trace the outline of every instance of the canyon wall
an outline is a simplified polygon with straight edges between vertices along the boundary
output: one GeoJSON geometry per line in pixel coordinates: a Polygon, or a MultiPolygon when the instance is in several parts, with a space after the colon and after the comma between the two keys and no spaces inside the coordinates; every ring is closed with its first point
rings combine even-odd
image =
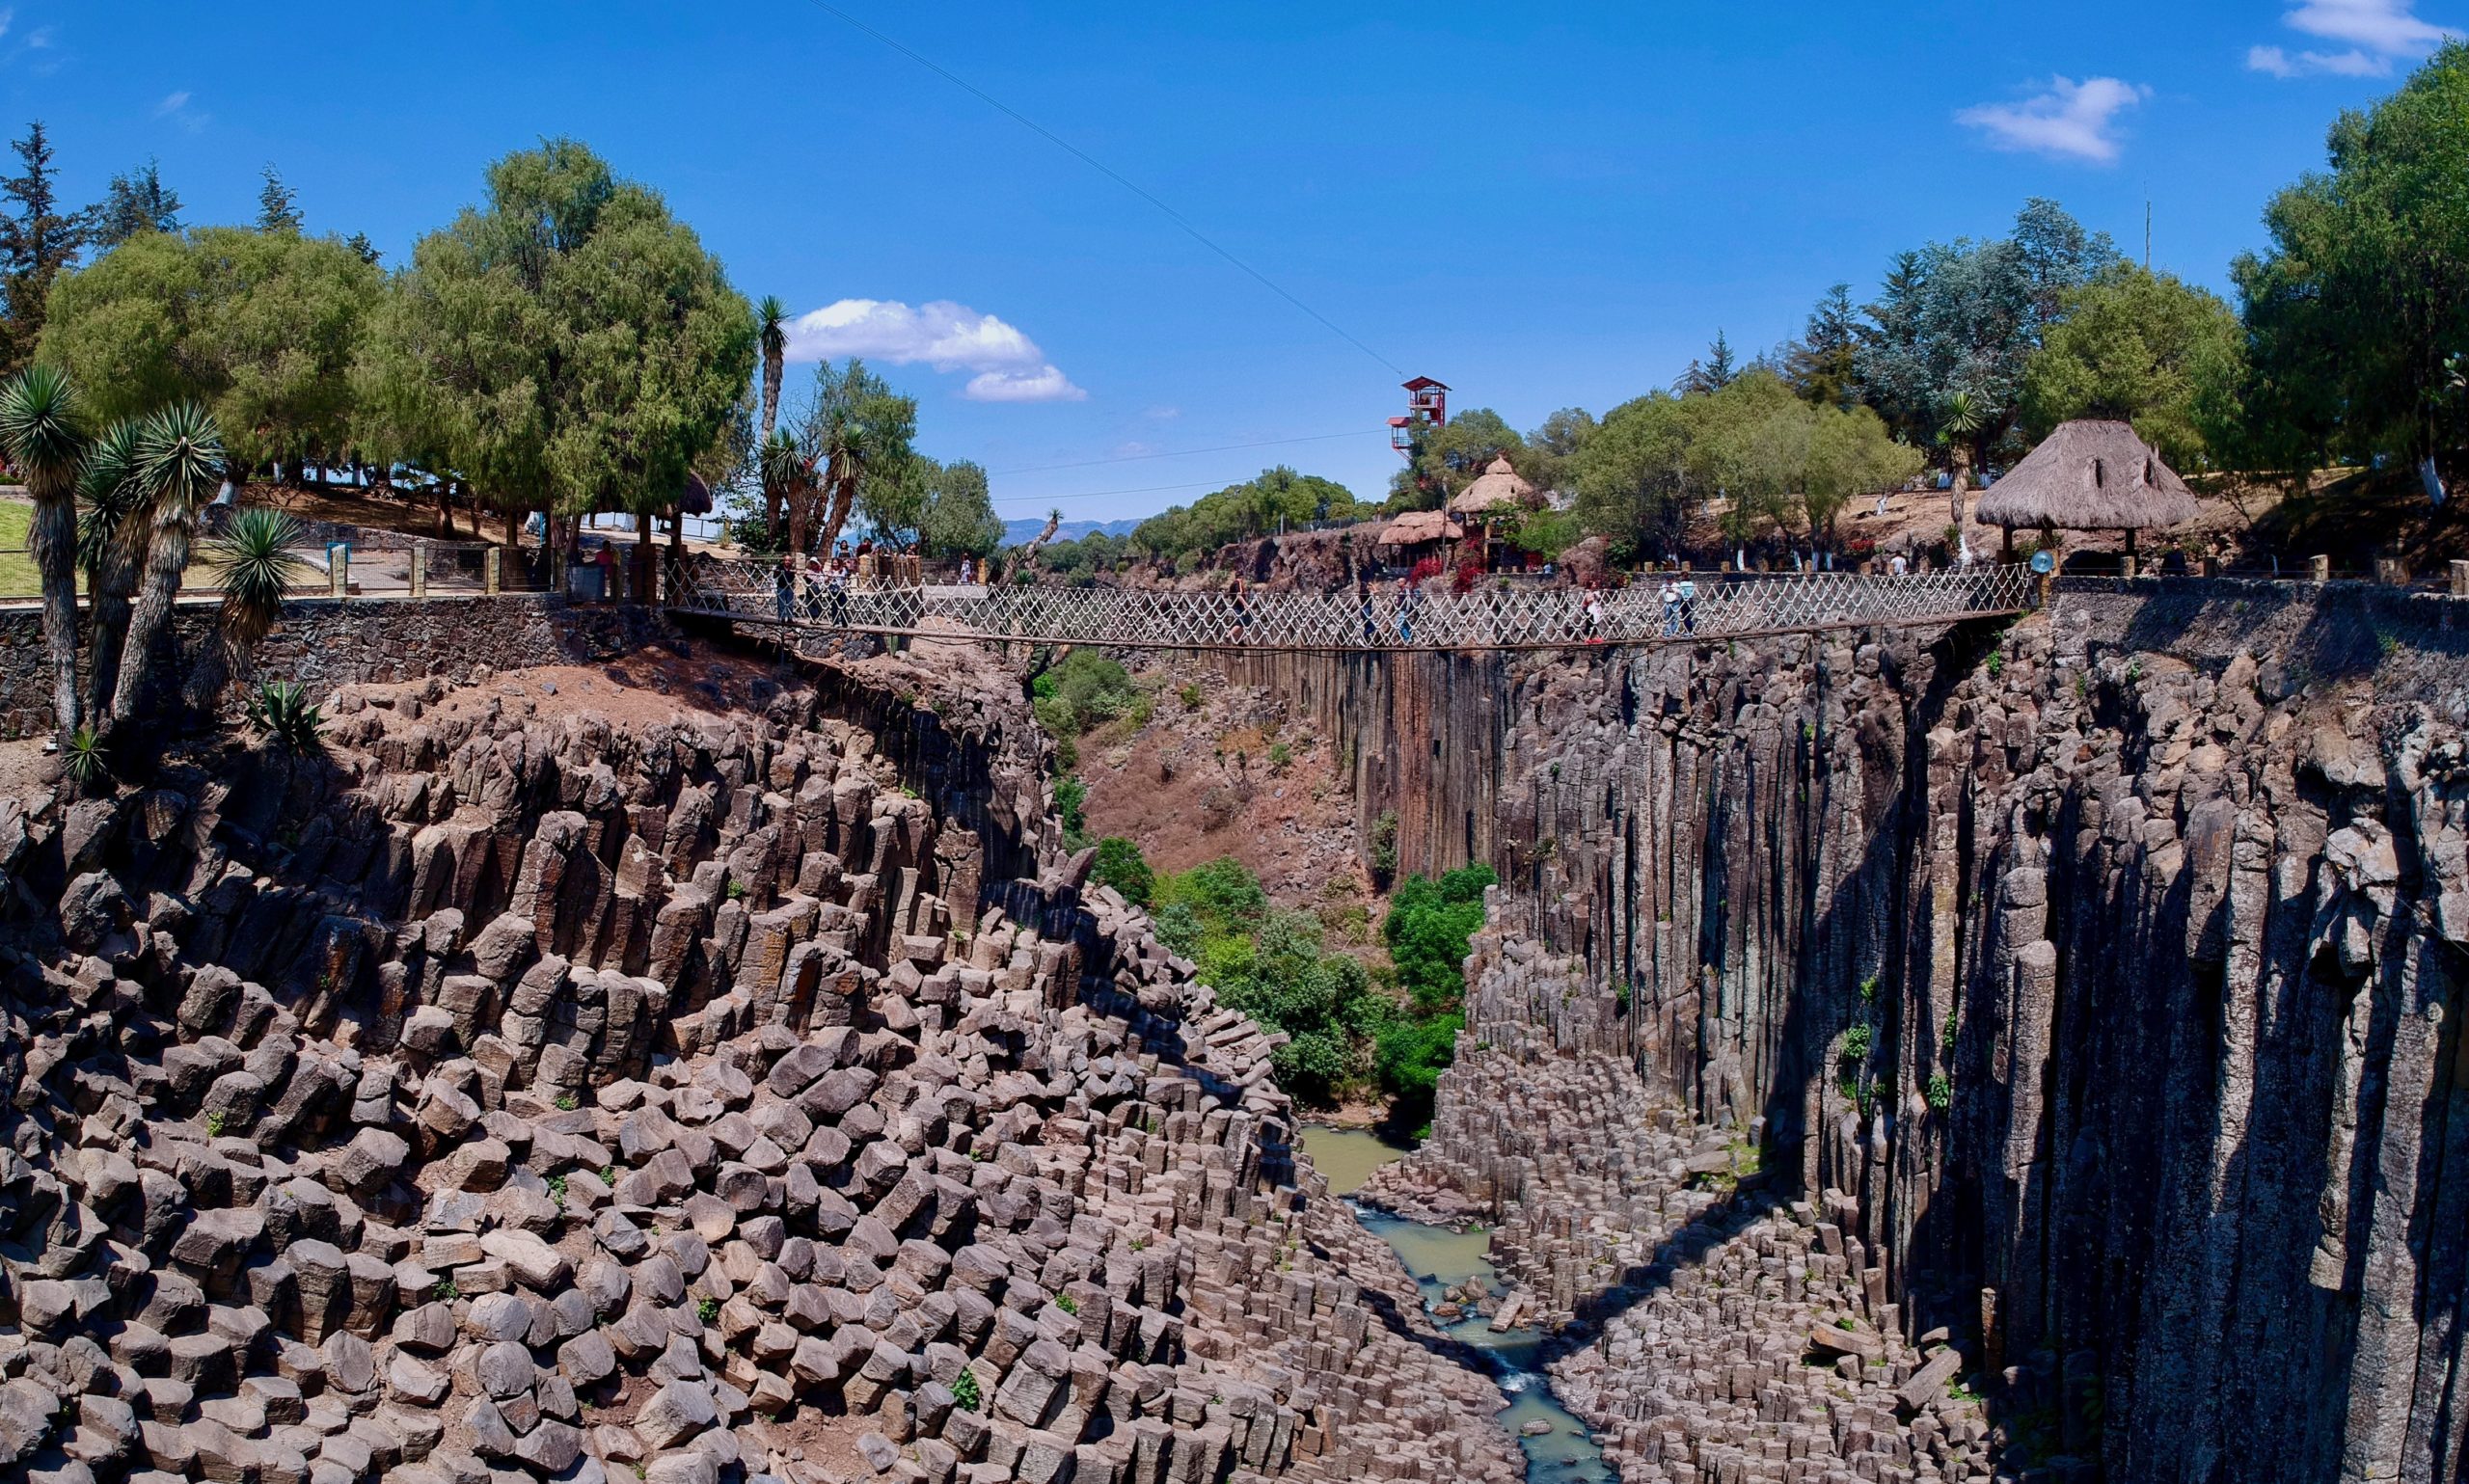
{"type": "Polygon", "coordinates": [[[830,1484],[875,1476],[910,1484],[1518,1478],[1515,1447],[1490,1420],[1503,1398],[1431,1332],[1409,1279],[1298,1156],[1261,1027],[1218,1004],[1125,904],[1059,851],[1040,735],[1025,722],[1017,679],[957,651],[931,664],[882,658],[783,675],[697,648],[631,658],[627,677],[563,668],[340,688],[322,750],[301,755],[211,732],[167,737],[147,779],[93,797],[43,785],[0,799],[0,1472],[43,1483],[350,1480],[830,1484]]]}
{"type": "MultiPolygon", "coordinates": [[[[1584,1228],[1566,1174],[1588,1160],[1551,1121],[1619,1121],[1635,1105],[1583,1088],[1518,1118],[1502,1090],[1590,1057],[1761,1151],[1764,1174],[1841,1221],[1912,1335],[1944,1329],[2015,1395],[2010,1414],[2038,1455],[2096,1459],[2113,1480],[2455,1479],[2461,1471],[2460,1303],[2469,1275],[2469,1058],[2458,1030],[2469,908],[2466,605],[2356,588],[2219,583],[2070,584],[2050,610],[2000,627],[1817,635],[1544,660],[1473,659],[1437,684],[1420,660],[1384,679],[1348,661],[1268,661],[1358,743],[1367,816],[1397,810],[1401,870],[1486,858],[1505,875],[1501,931],[1572,961],[1506,975],[1490,950],[1424,1170],[1449,1170],[1473,1202],[1511,1216],[1511,1255],[1562,1309],[1585,1312],[1587,1294],[1551,1291],[1551,1228],[1584,1228]]],[[[1638,1181],[1687,1174],[1691,1146],[1657,1151],[1640,1136],[1596,1162],[1607,1225],[1668,1230],[1671,1217],[1619,1210],[1638,1181]]]]}

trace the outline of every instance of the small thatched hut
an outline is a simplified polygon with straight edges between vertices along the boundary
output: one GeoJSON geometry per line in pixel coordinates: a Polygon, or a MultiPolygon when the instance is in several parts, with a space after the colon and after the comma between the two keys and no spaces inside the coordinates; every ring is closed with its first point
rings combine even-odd
{"type": "Polygon", "coordinates": [[[1512,508],[1531,508],[1537,503],[1535,488],[1516,473],[1509,461],[1504,456],[1493,460],[1481,474],[1449,503],[1448,509],[1454,516],[1491,517],[1512,508]]]}
{"type": "Polygon", "coordinates": [[[2063,423],[1982,497],[1974,512],[1977,523],[2004,527],[2008,548],[2017,528],[2125,531],[2129,553],[2133,552],[2137,531],[2174,526],[2196,519],[2200,507],[2184,482],[2126,421],[2083,419],[2063,423]]]}
{"type": "Polygon", "coordinates": [[[1381,528],[1376,545],[1396,552],[1398,559],[1410,564],[1425,556],[1443,556],[1449,545],[1463,538],[1463,527],[1443,510],[1413,511],[1399,516],[1381,528]]]}

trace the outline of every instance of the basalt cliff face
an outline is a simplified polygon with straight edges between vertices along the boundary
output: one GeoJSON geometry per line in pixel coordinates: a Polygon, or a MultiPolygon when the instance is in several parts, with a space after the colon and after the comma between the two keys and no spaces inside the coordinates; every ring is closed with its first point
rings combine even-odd
{"type": "Polygon", "coordinates": [[[2445,602],[2222,583],[2078,590],[2010,628],[1822,636],[1466,667],[1446,689],[1389,694],[1339,670],[1311,679],[1357,729],[1407,743],[1368,769],[1367,814],[1399,806],[1405,866],[1489,858],[1508,881],[1473,966],[1469,1023],[1428,1146],[1375,1192],[1401,1204],[1501,1216],[1495,1251],[1531,1298],[1596,1342],[1561,1364],[1585,1416],[1616,1432],[1635,1477],[1782,1479],[1793,1427],[1813,1427],[1955,1477],[1981,1467],[1938,1397],[1957,1372],[1988,1385],[2007,1464],[2126,1480],[2454,1479],[2462,1476],[2461,1301],[2469,1282],[2469,1052],[2459,1030],[2469,920],[2468,619],[2445,602]],[[1799,1412],[1778,1360],[1808,1350],[1811,1314],[1888,1333],[1817,1413],[1799,1412]],[[1744,1370],[1673,1382],[1674,1336],[1712,1305],[1744,1370]],[[1382,769],[1457,780],[1444,805],[1380,791],[1382,769]],[[1737,1313],[1702,1290],[1739,1278],[1737,1313]]]}
{"type": "Polygon", "coordinates": [[[1270,1038],[1215,1000],[1110,891],[1084,891],[1055,844],[1039,741],[1009,676],[949,657],[815,665],[793,687],[718,661],[663,698],[572,674],[345,688],[320,757],[211,741],[171,758],[149,788],[88,799],[41,788],[0,808],[0,1474],[53,1483],[644,1478],[665,1484],[832,1484],[845,1480],[1513,1479],[1495,1387],[1449,1359],[1390,1253],[1359,1228],[1291,1147],[1291,1111],[1269,1078],[1270,1038]]]}

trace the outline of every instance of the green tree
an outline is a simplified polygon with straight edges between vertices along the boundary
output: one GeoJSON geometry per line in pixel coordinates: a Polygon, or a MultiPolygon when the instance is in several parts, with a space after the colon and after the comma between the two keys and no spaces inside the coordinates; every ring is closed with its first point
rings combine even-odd
{"type": "Polygon", "coordinates": [[[35,507],[30,537],[42,593],[42,626],[52,676],[56,734],[65,742],[81,725],[77,672],[76,523],[74,494],[90,440],[68,378],[52,365],[38,364],[18,372],[0,388],[0,447],[19,472],[35,507]]]}
{"type": "Polygon", "coordinates": [[[1850,408],[1859,400],[1858,358],[1860,325],[1859,314],[1851,299],[1849,284],[1839,283],[1831,286],[1812,310],[1801,337],[1785,349],[1782,375],[1800,395],[1814,404],[1850,408]]]}
{"type": "Polygon", "coordinates": [[[304,229],[304,219],[297,208],[295,193],[283,181],[275,167],[270,164],[263,168],[257,229],[264,233],[299,235],[304,229]]]}
{"type": "Polygon", "coordinates": [[[141,417],[181,398],[199,399],[231,434],[226,443],[231,456],[249,469],[273,460],[297,472],[309,459],[337,459],[351,442],[354,407],[351,370],[383,290],[382,275],[337,239],[211,227],[182,235],[141,232],[88,267],[60,280],[53,289],[41,352],[94,391],[95,410],[103,418],[141,417]]]}
{"type": "Polygon", "coordinates": [[[987,473],[983,468],[970,460],[935,465],[919,527],[919,544],[928,554],[945,558],[967,556],[983,561],[1001,545],[1004,525],[993,509],[987,473]]]}
{"type": "MultiPolygon", "coordinates": [[[[619,178],[585,146],[561,138],[496,161],[487,172],[488,200],[416,244],[410,268],[396,277],[368,339],[360,376],[379,435],[396,447],[428,451],[509,511],[544,509],[562,523],[594,510],[628,509],[647,518],[673,503],[694,461],[713,447],[754,372],[758,331],[750,305],[729,285],[719,263],[649,188],[619,178]]],[[[646,540],[637,554],[646,576],[651,553],[646,540]]]]}
{"type": "Polygon", "coordinates": [[[1940,432],[1947,403],[1960,394],[1976,410],[1978,425],[1948,451],[1971,468],[2014,427],[2026,364],[2063,310],[2067,295],[2118,260],[2111,239],[2087,230],[2053,202],[2034,198],[2019,213],[2011,235],[1991,242],[1934,243],[1895,259],[1855,356],[1856,374],[1874,407],[1911,443],[1926,443],[1940,432]]]}
{"type": "Polygon", "coordinates": [[[150,158],[144,166],[110,178],[104,199],[86,209],[85,226],[89,244],[106,251],[144,231],[174,233],[180,229],[178,215],[181,205],[178,196],[161,180],[158,162],[150,158]]]}
{"type": "Polygon", "coordinates": [[[2244,376],[2244,337],[2236,312],[2220,298],[2167,275],[2121,263],[2069,296],[2064,318],[2049,329],[2043,348],[2027,365],[2023,394],[2023,426],[2037,440],[2070,418],[2094,418],[2127,420],[2172,464],[2186,470],[2212,466],[2236,428],[2218,423],[2244,376]]]}
{"type": "Polygon", "coordinates": [[[1709,346],[1704,361],[1693,360],[1673,390],[1682,395],[1703,395],[1722,391],[1735,380],[1740,373],[1735,355],[1724,333],[1719,329],[1716,338],[1709,346]]]}
{"type": "Polygon", "coordinates": [[[1496,459],[1506,455],[1524,477],[1540,484],[1527,465],[1528,452],[1523,439],[1495,412],[1485,407],[1460,412],[1442,427],[1419,429],[1409,452],[1409,466],[1393,476],[1389,502],[1392,510],[1435,509],[1463,491],[1496,459]]]}
{"type": "Polygon", "coordinates": [[[791,550],[829,552],[837,541],[869,477],[898,478],[913,458],[916,400],[894,392],[886,383],[854,357],[841,365],[827,361],[817,367],[814,400],[800,431],[800,446],[818,478],[807,499],[790,508],[791,550]],[[815,502],[824,494],[830,497],[817,528],[815,502]]]}
{"type": "Polygon", "coordinates": [[[10,207],[0,218],[0,308],[6,309],[6,335],[0,337],[0,374],[14,373],[33,360],[43,330],[48,298],[54,283],[71,266],[84,241],[87,228],[81,216],[64,213],[57,197],[53,153],[44,125],[38,120],[12,146],[22,167],[16,175],[0,176],[0,196],[10,207]]]}
{"type": "Polygon", "coordinates": [[[2275,197],[2265,212],[2270,248],[2238,257],[2232,271],[2243,298],[2253,373],[2247,394],[2259,459],[2298,462],[2325,445],[2360,457],[2386,451],[2418,462],[2430,495],[2441,498],[2434,459],[2454,455],[2469,438],[2469,400],[2452,381],[2446,362],[2469,348],[2469,47],[2455,41],[2441,48],[2396,93],[2366,112],[2345,111],[2328,131],[2329,173],[2309,175],[2275,197]]]}
{"type": "Polygon", "coordinates": [[[1864,406],[1844,409],[1829,402],[1817,404],[1806,450],[1806,465],[1800,481],[1803,506],[1809,532],[1834,548],[1836,521],[1842,509],[1858,497],[1900,487],[1921,472],[1926,460],[1919,450],[1894,439],[1875,411],[1864,406]]]}
{"type": "Polygon", "coordinates": [[[1134,547],[1156,555],[1178,559],[1196,556],[1229,545],[1320,521],[1355,519],[1364,511],[1346,487],[1319,476],[1301,474],[1289,466],[1266,469],[1252,479],[1210,493],[1188,506],[1176,506],[1138,525],[1130,538],[1134,547]]]}

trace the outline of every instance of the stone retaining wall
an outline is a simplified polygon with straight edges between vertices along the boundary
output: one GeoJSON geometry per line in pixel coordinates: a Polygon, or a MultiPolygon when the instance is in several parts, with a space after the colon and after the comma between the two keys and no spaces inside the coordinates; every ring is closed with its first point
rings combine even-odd
{"type": "MultiPolygon", "coordinates": [[[[573,605],[549,593],[370,600],[298,599],[286,604],[282,621],[258,647],[253,672],[263,679],[297,681],[317,691],[344,685],[439,676],[460,683],[481,664],[497,669],[604,660],[638,647],[664,633],[659,616],[648,609],[573,605]]],[[[215,632],[215,605],[184,601],[157,654],[149,709],[211,710],[231,681],[229,658],[215,632]]],[[[0,611],[0,741],[43,735],[52,723],[41,613],[27,607],[0,611]]]]}

